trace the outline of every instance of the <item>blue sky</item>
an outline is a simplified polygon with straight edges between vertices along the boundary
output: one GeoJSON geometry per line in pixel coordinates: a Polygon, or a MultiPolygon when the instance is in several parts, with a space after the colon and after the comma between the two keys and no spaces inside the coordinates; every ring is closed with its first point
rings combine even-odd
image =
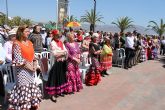
{"type": "MultiPolygon", "coordinates": [[[[148,21],[153,20],[158,22],[162,17],[165,21],[165,12],[164,14],[165,8],[165,0],[96,0],[97,2],[97,12],[101,12],[99,13],[104,17],[103,21],[107,24],[111,24],[112,21],[114,21],[118,18],[123,16],[127,16],[131,18],[134,22],[134,24],[143,26],[147,26],[148,25],[148,21]]],[[[24,18],[29,18],[35,21],[42,22],[46,22],[50,20],[55,21],[56,19],[56,0],[8,0],[9,14],[9,16],[13,17],[14,16],[20,16],[24,18]]],[[[93,8],[93,0],[69,0],[70,2],[70,13],[76,17],[79,18],[83,15],[84,15],[86,10],[89,10],[93,8]]],[[[0,0],[0,11],[5,12],[5,0],[0,0]]]]}

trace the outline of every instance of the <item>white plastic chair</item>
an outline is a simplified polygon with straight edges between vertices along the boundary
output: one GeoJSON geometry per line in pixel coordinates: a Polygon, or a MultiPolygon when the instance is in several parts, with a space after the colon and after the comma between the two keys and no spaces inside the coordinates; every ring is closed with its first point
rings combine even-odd
{"type": "Polygon", "coordinates": [[[91,58],[89,56],[89,52],[84,52],[81,54],[82,60],[82,66],[89,67],[91,63],[91,58]]]}
{"type": "Polygon", "coordinates": [[[16,75],[15,66],[14,66],[11,64],[7,64],[3,65],[3,67],[6,73],[3,74],[4,84],[5,90],[5,94],[4,103],[6,103],[7,97],[7,93],[8,95],[9,91],[10,93],[16,83],[16,75]]]}
{"type": "Polygon", "coordinates": [[[41,53],[41,57],[44,58],[50,59],[50,52],[46,51],[42,52],[41,53]]]}
{"type": "Polygon", "coordinates": [[[91,58],[87,56],[90,54],[87,52],[85,52],[81,54],[82,58],[82,62],[79,67],[81,69],[79,69],[81,73],[82,82],[84,83],[85,82],[85,78],[87,71],[89,68],[91,64],[91,58]]]}
{"type": "Polygon", "coordinates": [[[42,78],[41,80],[40,76],[41,75],[37,76],[37,72],[35,72],[34,75],[34,84],[35,82],[38,86],[41,85],[41,91],[44,97],[44,91],[42,78]]]}
{"type": "Polygon", "coordinates": [[[126,56],[125,55],[125,49],[121,48],[119,49],[117,49],[116,52],[116,65],[118,66],[122,66],[120,67],[124,68],[124,61],[126,56]]]}
{"type": "Polygon", "coordinates": [[[80,66],[79,70],[81,74],[81,79],[84,84],[85,82],[85,77],[88,70],[88,69],[89,68],[85,67],[80,66]]]}
{"type": "Polygon", "coordinates": [[[35,53],[35,58],[40,59],[41,57],[41,53],[35,53]]]}
{"type": "Polygon", "coordinates": [[[41,52],[41,58],[47,58],[49,62],[50,65],[51,63],[51,53],[47,51],[43,51],[45,52],[41,52]]]}
{"type": "Polygon", "coordinates": [[[41,58],[40,61],[40,65],[41,69],[42,77],[44,81],[48,81],[48,77],[49,75],[48,71],[50,68],[49,67],[49,63],[47,62],[49,62],[47,58],[41,58]]]}

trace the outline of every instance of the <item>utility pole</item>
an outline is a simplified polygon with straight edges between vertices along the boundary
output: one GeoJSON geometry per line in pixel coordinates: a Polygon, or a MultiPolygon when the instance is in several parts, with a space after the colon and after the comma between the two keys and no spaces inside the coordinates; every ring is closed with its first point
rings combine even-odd
{"type": "Polygon", "coordinates": [[[59,18],[58,13],[58,0],[56,0],[56,30],[58,27],[58,18],[59,20],[58,16],[59,18]]]}
{"type": "Polygon", "coordinates": [[[8,0],[6,0],[6,17],[5,22],[7,26],[8,24],[8,0]]]}
{"type": "Polygon", "coordinates": [[[94,19],[93,28],[93,32],[95,32],[95,27],[96,15],[96,0],[94,0],[94,19]]]}

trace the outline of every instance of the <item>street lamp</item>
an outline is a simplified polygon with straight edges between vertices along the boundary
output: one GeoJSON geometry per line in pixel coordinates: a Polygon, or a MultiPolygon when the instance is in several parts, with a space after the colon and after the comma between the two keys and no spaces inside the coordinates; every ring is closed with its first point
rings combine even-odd
{"type": "Polygon", "coordinates": [[[6,19],[5,20],[7,26],[8,23],[8,1],[6,0],[6,19]]]}

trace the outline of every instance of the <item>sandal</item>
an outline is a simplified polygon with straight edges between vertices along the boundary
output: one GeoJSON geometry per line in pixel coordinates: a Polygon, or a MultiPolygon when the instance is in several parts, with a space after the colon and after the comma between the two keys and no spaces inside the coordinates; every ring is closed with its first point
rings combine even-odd
{"type": "Polygon", "coordinates": [[[56,103],[57,101],[56,96],[51,96],[50,100],[51,98],[51,102],[52,101],[56,103]]]}

